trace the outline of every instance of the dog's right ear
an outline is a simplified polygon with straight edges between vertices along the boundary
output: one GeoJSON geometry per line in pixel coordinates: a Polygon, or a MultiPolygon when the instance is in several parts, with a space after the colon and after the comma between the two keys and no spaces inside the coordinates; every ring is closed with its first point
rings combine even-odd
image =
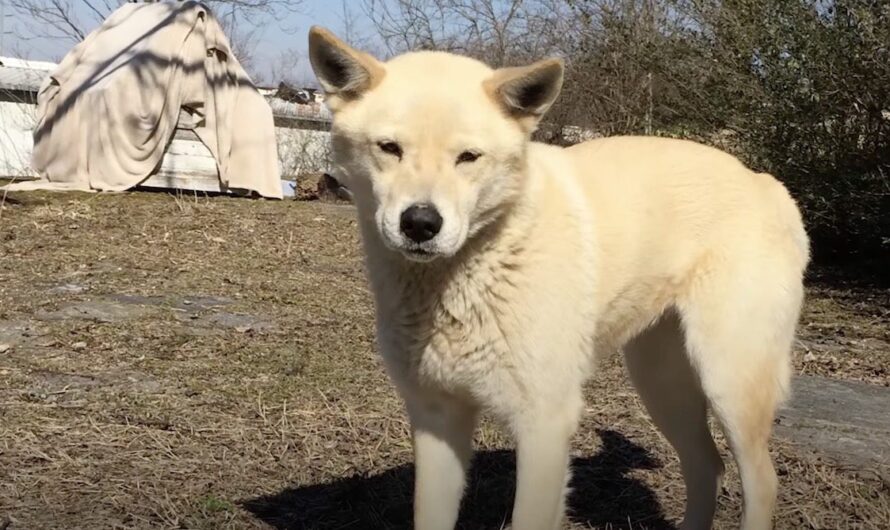
{"type": "Polygon", "coordinates": [[[309,31],[309,56],[312,67],[319,82],[326,93],[327,103],[332,112],[339,110],[344,104],[356,99],[379,83],[385,74],[384,66],[370,55],[352,48],[322,27],[314,26],[309,31]]]}

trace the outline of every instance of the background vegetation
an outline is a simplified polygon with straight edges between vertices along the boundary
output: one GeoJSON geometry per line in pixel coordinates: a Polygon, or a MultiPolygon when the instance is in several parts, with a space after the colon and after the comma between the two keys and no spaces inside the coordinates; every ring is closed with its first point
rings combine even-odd
{"type": "MultiPolygon", "coordinates": [[[[413,49],[443,49],[475,56],[495,66],[523,63],[553,54],[566,58],[568,69],[564,93],[539,136],[546,141],[568,144],[592,135],[649,134],[695,139],[729,150],[757,170],[770,172],[785,182],[801,205],[814,243],[814,253],[819,262],[879,270],[890,266],[890,0],[368,0],[341,2],[331,8],[341,11],[339,33],[354,44],[386,56],[413,49]]],[[[257,32],[271,21],[306,11],[305,0],[213,0],[209,2],[229,32],[240,60],[256,79],[272,87],[307,76],[304,57],[285,51],[262,75],[256,58],[257,32]]],[[[76,41],[123,0],[83,0],[88,9],[74,9],[82,0],[8,0],[14,14],[26,21],[22,43],[37,35],[76,41]]]]}
{"type": "Polygon", "coordinates": [[[727,149],[758,170],[770,172],[786,183],[804,210],[817,259],[826,263],[880,266],[890,252],[890,29],[890,2],[883,0],[405,0],[396,2],[366,1],[364,7],[388,53],[417,48],[448,49],[475,56],[497,65],[520,63],[549,54],[564,55],[569,65],[564,93],[540,136],[550,142],[573,143],[581,129],[597,135],[646,134],[691,138],[727,149]]]}

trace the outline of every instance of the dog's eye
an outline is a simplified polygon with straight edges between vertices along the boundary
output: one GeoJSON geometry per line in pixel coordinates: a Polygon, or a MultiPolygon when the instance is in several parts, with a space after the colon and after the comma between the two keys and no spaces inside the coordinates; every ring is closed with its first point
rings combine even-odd
{"type": "Polygon", "coordinates": [[[463,152],[458,156],[456,164],[467,163],[471,163],[477,161],[481,157],[481,153],[476,152],[467,150],[463,152]]]}
{"type": "Polygon", "coordinates": [[[401,160],[403,153],[401,146],[398,143],[390,141],[382,141],[378,142],[378,146],[383,152],[393,156],[397,157],[401,160]]]}

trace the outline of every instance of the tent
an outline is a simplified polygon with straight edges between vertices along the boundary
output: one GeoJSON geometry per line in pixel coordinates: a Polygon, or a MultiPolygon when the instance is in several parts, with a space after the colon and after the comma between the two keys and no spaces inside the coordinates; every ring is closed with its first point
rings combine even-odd
{"type": "Polygon", "coordinates": [[[282,193],[272,110],[237,60],[220,25],[204,5],[194,1],[174,3],[126,3],[111,14],[102,25],[71,50],[39,89],[32,166],[40,176],[40,180],[11,184],[10,189],[55,189],[120,191],[137,186],[157,170],[179,124],[184,120],[214,157],[222,187],[250,191],[264,197],[281,198],[282,193]]]}

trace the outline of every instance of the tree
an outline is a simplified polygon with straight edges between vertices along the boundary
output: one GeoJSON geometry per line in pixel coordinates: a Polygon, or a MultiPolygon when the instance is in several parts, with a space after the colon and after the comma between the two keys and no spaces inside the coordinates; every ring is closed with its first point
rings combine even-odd
{"type": "Polygon", "coordinates": [[[790,0],[782,3],[765,0],[679,0],[675,5],[693,21],[686,32],[696,43],[700,71],[709,70],[702,76],[708,96],[699,111],[735,131],[738,154],[755,167],[774,173],[788,185],[804,209],[817,257],[846,257],[857,251],[886,256],[890,241],[890,50],[890,3],[856,0],[790,0]]]}
{"type": "Polygon", "coordinates": [[[567,59],[566,81],[561,97],[542,125],[546,140],[570,144],[585,135],[565,136],[568,126],[600,135],[649,134],[696,139],[731,151],[756,170],[771,172],[788,185],[804,211],[817,258],[861,252],[886,258],[890,244],[890,43],[890,3],[885,1],[841,0],[484,0],[365,0],[364,6],[389,53],[418,49],[439,49],[475,56],[494,66],[530,61],[554,53],[567,59]]]}
{"type": "Polygon", "coordinates": [[[363,8],[376,29],[389,54],[393,54],[408,50],[429,49],[445,50],[477,57],[494,66],[513,64],[551,52],[558,34],[562,14],[566,13],[566,3],[562,0],[364,0],[363,8]]]}

